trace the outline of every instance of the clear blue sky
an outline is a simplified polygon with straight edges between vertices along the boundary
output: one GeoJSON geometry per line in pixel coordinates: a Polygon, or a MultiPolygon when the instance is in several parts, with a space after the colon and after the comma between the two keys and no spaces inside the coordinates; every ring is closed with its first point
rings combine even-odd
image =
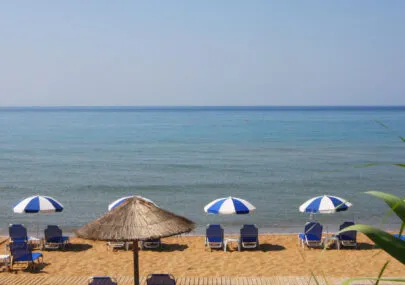
{"type": "Polygon", "coordinates": [[[218,1],[214,0],[198,1],[69,1],[3,1],[0,10],[0,106],[105,105],[405,105],[405,0],[381,1],[292,1],[218,1]]]}

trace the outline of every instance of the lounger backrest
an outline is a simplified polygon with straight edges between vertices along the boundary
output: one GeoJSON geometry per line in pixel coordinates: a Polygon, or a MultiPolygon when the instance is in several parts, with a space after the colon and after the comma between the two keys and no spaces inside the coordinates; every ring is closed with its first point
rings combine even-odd
{"type": "Polygon", "coordinates": [[[161,241],[161,239],[159,238],[155,239],[150,239],[146,240],[146,242],[155,243],[160,243],[161,241]]]}
{"type": "MultiPolygon", "coordinates": [[[[356,241],[357,233],[357,231],[348,231],[339,234],[339,239],[341,240],[352,241],[356,241]]],[[[356,223],[352,222],[346,221],[348,222],[344,222],[341,226],[340,224],[339,230],[342,230],[346,228],[355,224],[356,223]]]]}
{"type": "Polygon", "coordinates": [[[176,282],[173,276],[169,274],[152,274],[148,276],[146,281],[147,285],[175,285],[176,283],[176,282]]]}
{"type": "Polygon", "coordinates": [[[14,259],[18,259],[30,253],[31,252],[27,243],[25,242],[12,242],[14,243],[10,243],[10,252],[14,259]]]}
{"type": "Polygon", "coordinates": [[[12,240],[19,240],[23,241],[28,239],[27,235],[27,231],[25,227],[23,225],[19,224],[13,224],[9,226],[9,235],[12,240]]]}
{"type": "Polygon", "coordinates": [[[52,225],[48,225],[44,232],[45,236],[45,240],[48,242],[59,242],[62,236],[62,231],[58,226],[52,225]]]}
{"type": "Polygon", "coordinates": [[[321,240],[322,236],[323,227],[320,223],[316,222],[308,222],[305,226],[305,235],[306,235],[308,240],[321,240]]]}
{"type": "Polygon", "coordinates": [[[96,276],[91,278],[88,284],[91,285],[117,285],[117,282],[114,281],[110,278],[112,277],[104,276],[96,276]]]}
{"type": "Polygon", "coordinates": [[[250,241],[252,242],[257,240],[258,236],[258,228],[254,225],[243,225],[243,226],[240,230],[240,236],[243,242],[244,241],[250,241]]]}
{"type": "Polygon", "coordinates": [[[216,224],[212,224],[208,226],[206,230],[206,235],[207,239],[211,242],[219,242],[223,241],[224,231],[220,225],[216,224]]]}

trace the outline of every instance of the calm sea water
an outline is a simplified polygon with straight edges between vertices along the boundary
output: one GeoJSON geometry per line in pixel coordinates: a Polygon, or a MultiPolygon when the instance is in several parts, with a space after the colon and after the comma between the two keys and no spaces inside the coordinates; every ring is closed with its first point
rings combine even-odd
{"type": "MultiPolygon", "coordinates": [[[[354,205],[348,212],[316,217],[333,231],[342,220],[353,219],[358,222],[380,225],[388,209],[383,201],[362,193],[372,189],[385,191],[405,197],[405,169],[389,165],[396,162],[405,162],[405,146],[396,135],[374,122],[379,120],[405,136],[405,108],[230,108],[68,108],[50,109],[0,108],[0,231],[5,234],[9,223],[23,223],[33,230],[38,223],[42,229],[48,223],[60,224],[66,231],[70,231],[105,213],[110,202],[125,195],[137,194],[150,198],[162,207],[192,219],[202,227],[208,223],[221,222],[229,233],[236,231],[242,223],[255,223],[265,232],[299,232],[308,216],[298,212],[299,205],[315,195],[334,194],[350,200],[354,205]],[[246,199],[258,208],[252,215],[222,217],[206,215],[202,208],[213,199],[230,195],[246,199]],[[61,213],[33,215],[14,214],[11,207],[21,199],[36,193],[52,196],[64,204],[65,210],[61,213]],[[368,163],[379,163],[383,165],[371,167],[356,167],[368,163]]],[[[400,224],[397,218],[389,216],[383,227],[394,228],[400,224]]]]}

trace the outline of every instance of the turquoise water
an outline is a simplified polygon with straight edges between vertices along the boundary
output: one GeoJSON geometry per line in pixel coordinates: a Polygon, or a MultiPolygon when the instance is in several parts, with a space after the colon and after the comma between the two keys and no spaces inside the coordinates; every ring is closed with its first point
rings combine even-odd
{"type": "MultiPolygon", "coordinates": [[[[8,223],[23,223],[33,230],[37,224],[57,223],[68,232],[103,214],[111,201],[126,195],[137,194],[150,198],[162,207],[192,219],[200,226],[199,232],[206,223],[221,222],[229,232],[236,231],[242,223],[255,223],[265,232],[298,232],[308,216],[298,212],[299,205],[314,195],[333,194],[349,199],[355,205],[347,212],[317,217],[333,232],[337,224],[346,219],[354,219],[358,222],[379,225],[388,208],[382,201],[361,193],[371,189],[386,191],[405,197],[405,169],[388,165],[397,162],[405,163],[405,146],[396,135],[378,125],[374,120],[380,120],[405,137],[405,108],[243,108],[208,108],[23,108],[0,108],[0,194],[0,232],[7,232],[8,223]],[[206,215],[203,211],[204,205],[217,198],[230,195],[246,199],[258,208],[253,215],[220,217],[206,215]],[[64,204],[65,212],[56,214],[24,215],[12,213],[12,206],[23,198],[36,193],[52,196],[64,204]],[[363,168],[355,166],[375,162],[387,165],[363,168]]],[[[392,216],[385,221],[385,227],[394,228],[399,225],[399,220],[392,216]]]]}

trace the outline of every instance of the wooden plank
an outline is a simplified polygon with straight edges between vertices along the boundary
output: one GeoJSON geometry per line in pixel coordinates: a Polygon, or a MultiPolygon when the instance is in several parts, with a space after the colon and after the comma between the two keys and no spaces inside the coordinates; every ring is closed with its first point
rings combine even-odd
{"type": "MultiPolygon", "coordinates": [[[[267,277],[233,277],[220,276],[216,277],[181,277],[177,278],[177,285],[288,285],[309,285],[316,284],[314,280],[308,276],[281,276],[267,277]]],[[[0,285],[51,285],[56,284],[60,285],[64,284],[69,285],[78,285],[87,284],[88,276],[71,276],[67,277],[61,276],[35,276],[31,274],[19,274],[19,275],[4,273],[6,274],[0,274],[0,285]]],[[[340,283],[347,278],[329,278],[325,281],[322,277],[317,280],[322,284],[327,284],[331,285],[340,283]]],[[[133,285],[133,277],[127,276],[120,276],[116,278],[119,285],[133,285]]],[[[355,282],[354,284],[373,284],[371,280],[355,282]]],[[[141,276],[140,281],[142,285],[146,285],[146,278],[141,276]]],[[[381,282],[381,284],[388,285],[392,284],[392,282],[381,282]]]]}
{"type": "Polygon", "coordinates": [[[186,277],[182,277],[183,279],[183,285],[188,285],[189,283],[189,279],[186,277]]]}
{"type": "Polygon", "coordinates": [[[240,282],[240,278],[238,277],[232,277],[231,280],[231,284],[234,285],[241,285],[240,282]]]}

